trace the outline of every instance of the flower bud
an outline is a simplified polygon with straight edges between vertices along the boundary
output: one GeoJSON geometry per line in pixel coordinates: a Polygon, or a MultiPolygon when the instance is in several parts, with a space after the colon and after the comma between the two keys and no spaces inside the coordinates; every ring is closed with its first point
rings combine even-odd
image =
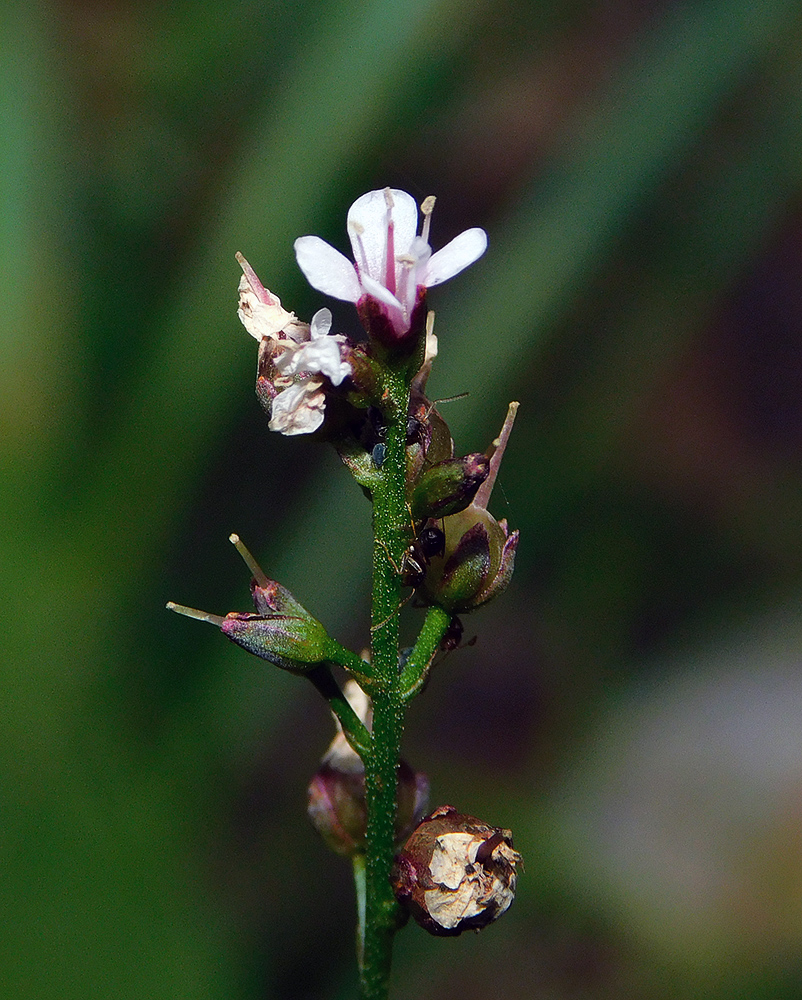
{"type": "Polygon", "coordinates": [[[415,483],[424,470],[435,464],[453,457],[453,443],[448,426],[431,401],[426,398],[424,394],[413,386],[410,397],[407,426],[407,483],[415,483]]]}
{"type": "Polygon", "coordinates": [[[335,767],[325,758],[309,784],[307,810],[310,821],[333,852],[349,857],[363,850],[366,830],[366,812],[364,767],[355,752],[352,759],[335,767]]]}
{"type": "Polygon", "coordinates": [[[506,520],[497,521],[486,510],[519,404],[511,402],[501,433],[491,446],[486,457],[489,464],[488,473],[477,489],[472,502],[464,509],[444,518],[441,523],[445,538],[442,554],[429,560],[423,582],[423,593],[431,603],[440,605],[450,612],[468,611],[488,601],[506,588],[512,576],[519,535],[517,531],[509,534],[506,520]]]}
{"type": "Polygon", "coordinates": [[[251,591],[257,614],[232,612],[223,617],[168,602],[167,608],[186,616],[214,624],[231,640],[253,654],[269,661],[281,668],[297,672],[328,659],[337,644],[330,638],[322,625],[308,613],[286,588],[267,577],[237,535],[231,534],[230,539],[252,572],[251,591]]]}
{"type": "Polygon", "coordinates": [[[279,614],[257,615],[232,612],[225,616],[220,626],[223,633],[231,640],[251,653],[286,669],[301,670],[306,666],[321,662],[329,657],[330,639],[322,625],[304,611],[304,616],[279,614]]]}
{"type": "Polygon", "coordinates": [[[419,824],[395,859],[391,878],[396,899],[424,929],[437,936],[456,936],[469,929],[479,930],[495,920],[508,909],[514,898],[517,885],[517,867],[523,859],[513,848],[511,831],[489,826],[474,817],[459,814],[453,806],[441,806],[419,824]]]}
{"type": "Polygon", "coordinates": [[[453,458],[437,463],[426,470],[414,486],[411,499],[412,516],[415,521],[445,517],[463,510],[470,504],[479,488],[489,474],[490,463],[486,456],[480,453],[473,453],[461,458],[453,458]]]}
{"type": "MultiPolygon", "coordinates": [[[[346,856],[352,856],[364,849],[367,818],[364,766],[358,756],[351,750],[352,756],[347,761],[340,759],[333,763],[328,754],[309,784],[307,812],[313,825],[333,852],[346,856]]],[[[402,842],[425,809],[428,798],[428,779],[420,772],[415,772],[403,759],[398,766],[398,807],[396,823],[397,842],[402,842]]]]}
{"type": "Polygon", "coordinates": [[[444,555],[429,560],[422,588],[424,594],[432,603],[440,605],[450,612],[468,611],[485,603],[504,590],[511,579],[519,536],[517,530],[509,535],[506,520],[498,522],[487,511],[472,504],[465,510],[442,520],[445,537],[444,555]]]}
{"type": "MultiPolygon", "coordinates": [[[[364,765],[343,734],[338,722],[338,731],[308,788],[308,814],[312,823],[331,849],[340,855],[351,856],[364,850],[367,816],[364,765]]],[[[403,842],[423,814],[428,802],[428,780],[423,773],[414,771],[403,759],[398,766],[398,787],[396,827],[398,844],[403,842]]],[[[370,729],[372,712],[369,699],[354,681],[348,681],[345,692],[354,710],[364,724],[370,729]]]]}

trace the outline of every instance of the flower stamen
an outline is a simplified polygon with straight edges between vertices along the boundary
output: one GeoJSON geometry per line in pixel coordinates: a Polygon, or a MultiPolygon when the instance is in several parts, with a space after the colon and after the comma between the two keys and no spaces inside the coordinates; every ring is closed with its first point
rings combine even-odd
{"type": "Polygon", "coordinates": [[[424,218],[421,233],[421,237],[428,245],[429,241],[429,237],[431,218],[436,200],[436,196],[427,196],[421,204],[421,212],[424,218]]]}
{"type": "Polygon", "coordinates": [[[369,273],[366,252],[363,240],[364,226],[356,220],[350,223],[350,230],[352,234],[351,240],[355,258],[355,266],[358,273],[369,273]],[[358,255],[361,259],[356,259],[358,255]],[[357,256],[357,249],[359,252],[357,256]]]}

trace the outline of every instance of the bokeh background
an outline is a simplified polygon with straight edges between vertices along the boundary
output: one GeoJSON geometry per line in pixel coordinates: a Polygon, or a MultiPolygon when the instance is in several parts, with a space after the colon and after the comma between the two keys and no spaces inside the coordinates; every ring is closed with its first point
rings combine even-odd
{"type": "MultiPolygon", "coordinates": [[[[290,308],[307,317],[322,303],[294,266],[292,239],[313,232],[346,249],[345,211],[358,194],[387,184],[439,198],[432,231],[435,248],[469,225],[485,226],[491,245],[483,261],[432,295],[442,352],[432,394],[469,396],[443,406],[461,452],[486,448],[512,398],[522,402],[494,505],[522,534],[515,579],[505,598],[465,620],[477,644],[448,657],[410,713],[405,755],[432,778],[433,798],[513,829],[527,865],[513,910],[481,935],[440,942],[411,926],[398,939],[393,997],[581,998],[802,997],[802,33],[802,8],[792,0],[559,0],[312,0],[297,4],[240,0],[10,2],[0,16],[0,415],[0,522],[3,637],[0,808],[0,982],[14,1000],[344,998],[354,995],[352,890],[348,865],[328,854],[305,820],[305,786],[333,731],[317,694],[229,644],[214,630],[163,611],[168,598],[220,613],[248,608],[247,573],[226,538],[237,530],[264,564],[342,640],[360,648],[367,634],[368,504],[323,446],[270,434],[252,391],[256,348],[235,318],[238,249],[290,308]]],[[[354,329],[349,309],[335,306],[338,329],[354,329]]]]}

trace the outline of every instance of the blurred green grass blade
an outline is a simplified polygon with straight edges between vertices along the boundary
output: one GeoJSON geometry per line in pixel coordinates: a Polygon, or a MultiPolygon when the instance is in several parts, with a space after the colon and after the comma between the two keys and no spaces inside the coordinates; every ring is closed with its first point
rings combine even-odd
{"type": "Polygon", "coordinates": [[[58,417],[69,418],[71,376],[43,363],[43,355],[57,344],[67,353],[76,342],[75,304],[69,281],[71,270],[65,247],[66,218],[64,177],[59,160],[65,117],[53,95],[65,91],[57,62],[54,58],[39,4],[6,4],[0,36],[0,276],[2,291],[0,319],[0,519],[8,520],[19,509],[30,515],[49,476],[54,444],[54,410],[59,407],[58,417]]]}
{"type": "Polygon", "coordinates": [[[152,773],[136,775],[126,771],[119,756],[107,755],[104,761],[66,760],[60,782],[46,794],[28,787],[11,796],[6,781],[2,796],[2,832],[3,878],[0,882],[0,903],[5,914],[0,964],[4,996],[18,1000],[84,1000],[88,997],[147,997],[155,1000],[216,1000],[221,997],[235,998],[234,948],[227,954],[226,934],[196,902],[203,894],[199,873],[187,855],[186,811],[180,807],[169,779],[152,773]]]}
{"type": "MultiPolygon", "coordinates": [[[[565,505],[568,494],[587,487],[630,423],[665,366],[670,365],[720,302],[720,297],[741,274],[802,184],[802,58],[802,29],[798,24],[774,55],[774,72],[762,77],[751,107],[760,106],[760,114],[745,118],[718,171],[704,175],[703,183],[676,207],[667,227],[663,254],[639,274],[640,286],[611,323],[616,335],[562,409],[556,422],[537,428],[522,414],[523,435],[537,461],[539,474],[521,481],[524,489],[518,499],[526,509],[535,510],[542,530],[548,531],[548,518],[559,516],[558,505],[565,505]]],[[[777,483],[770,498],[761,491],[741,498],[752,511],[739,521],[741,531],[759,534],[767,545],[798,546],[799,492],[777,483]],[[785,523],[791,534],[777,531],[785,523]]]]}
{"type": "Polygon", "coordinates": [[[537,176],[506,223],[491,235],[489,254],[454,300],[447,300],[441,316],[442,353],[449,359],[436,372],[444,395],[468,390],[470,401],[450,415],[454,433],[479,432],[478,418],[489,402],[505,396],[509,373],[527,364],[539,351],[582,284],[598,271],[637,213],[701,135],[718,106],[761,60],[769,58],[786,30],[797,21],[799,5],[783,0],[756,5],[748,1],[669,5],[666,12],[634,46],[611,85],[567,131],[573,137],[563,157],[550,164],[544,176],[537,176]]]}

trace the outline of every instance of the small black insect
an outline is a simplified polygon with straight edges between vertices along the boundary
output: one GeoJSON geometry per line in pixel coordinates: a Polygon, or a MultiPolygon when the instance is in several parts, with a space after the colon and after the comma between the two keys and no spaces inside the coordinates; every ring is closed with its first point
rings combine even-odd
{"type": "Polygon", "coordinates": [[[355,433],[364,449],[371,457],[373,463],[376,468],[382,467],[386,454],[386,445],[387,427],[385,419],[380,409],[375,406],[369,406],[361,418],[359,426],[355,433]]]}
{"type": "Polygon", "coordinates": [[[386,455],[386,445],[384,442],[380,441],[373,446],[371,453],[371,457],[373,464],[376,468],[381,468],[384,462],[386,455]]]}
{"type": "Polygon", "coordinates": [[[425,578],[427,568],[432,558],[445,555],[445,534],[442,528],[433,521],[429,521],[418,534],[414,541],[405,552],[402,569],[405,584],[417,588],[422,584],[425,578]]]}
{"type": "MultiPolygon", "coordinates": [[[[402,577],[403,584],[413,588],[412,593],[402,601],[394,614],[412,599],[416,590],[424,582],[428,565],[433,557],[445,555],[445,532],[433,520],[425,524],[412,543],[404,552],[400,566],[393,560],[386,546],[380,540],[379,544],[384,548],[386,556],[396,572],[402,577]]],[[[385,625],[389,618],[377,625],[370,627],[373,632],[385,625]]]]}

